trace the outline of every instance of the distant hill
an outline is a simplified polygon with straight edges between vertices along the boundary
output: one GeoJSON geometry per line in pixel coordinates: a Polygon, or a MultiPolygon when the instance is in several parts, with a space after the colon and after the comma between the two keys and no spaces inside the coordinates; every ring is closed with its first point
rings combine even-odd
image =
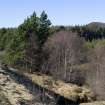
{"type": "Polygon", "coordinates": [[[86,25],[90,28],[105,28],[105,23],[99,22],[92,22],[86,25]]]}

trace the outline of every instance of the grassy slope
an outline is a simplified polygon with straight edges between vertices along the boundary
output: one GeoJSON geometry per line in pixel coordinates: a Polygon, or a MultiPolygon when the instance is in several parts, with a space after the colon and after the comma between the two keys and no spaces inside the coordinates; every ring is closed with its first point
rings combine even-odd
{"type": "Polygon", "coordinates": [[[26,73],[25,75],[29,77],[35,84],[39,84],[38,85],[47,89],[54,92],[55,93],[65,97],[66,98],[73,101],[77,102],[77,101],[79,98],[81,102],[83,100],[90,101],[91,101],[93,97],[93,93],[90,91],[91,90],[85,87],[80,87],[76,85],[65,83],[64,82],[60,80],[56,80],[49,76],[45,75],[30,74],[26,73]]]}

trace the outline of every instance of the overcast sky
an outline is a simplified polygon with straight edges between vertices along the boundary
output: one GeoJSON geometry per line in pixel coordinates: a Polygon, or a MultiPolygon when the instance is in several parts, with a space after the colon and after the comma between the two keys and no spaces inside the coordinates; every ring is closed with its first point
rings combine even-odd
{"type": "Polygon", "coordinates": [[[80,25],[89,23],[94,21],[101,22],[105,22],[105,0],[0,0],[0,27],[16,27],[23,22],[26,17],[31,15],[35,10],[38,15],[44,10],[45,10],[48,15],[50,20],[51,20],[53,25],[71,25],[80,24],[80,25]]]}

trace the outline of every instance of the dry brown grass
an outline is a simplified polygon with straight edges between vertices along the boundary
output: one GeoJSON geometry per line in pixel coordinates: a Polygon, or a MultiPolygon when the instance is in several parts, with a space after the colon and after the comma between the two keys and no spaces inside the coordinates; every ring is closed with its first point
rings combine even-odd
{"type": "Polygon", "coordinates": [[[105,101],[98,101],[97,102],[87,103],[83,103],[79,105],[105,105],[105,101]]]}
{"type": "Polygon", "coordinates": [[[52,77],[44,75],[30,74],[26,74],[28,73],[24,74],[29,77],[34,83],[40,86],[50,90],[62,96],[63,96],[68,99],[76,102],[79,98],[80,101],[84,100],[88,101],[92,101],[93,95],[94,94],[90,91],[91,90],[85,87],[79,87],[79,86],[68,83],[64,83],[63,81],[59,80],[54,80],[52,77]]]}

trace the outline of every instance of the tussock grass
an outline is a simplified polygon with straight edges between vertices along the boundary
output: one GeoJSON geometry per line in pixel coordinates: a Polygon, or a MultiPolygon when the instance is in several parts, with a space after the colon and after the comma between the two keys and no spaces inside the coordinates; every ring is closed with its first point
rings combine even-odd
{"type": "Polygon", "coordinates": [[[31,74],[25,73],[26,77],[27,75],[28,77],[29,78],[36,84],[40,86],[50,90],[50,91],[54,91],[53,92],[62,96],[70,100],[77,102],[77,100],[84,101],[92,101],[93,95],[93,94],[90,89],[89,89],[85,87],[80,87],[76,85],[68,83],[64,83],[64,82],[60,80],[56,80],[49,76],[45,75],[41,74],[43,75],[31,74]]]}
{"type": "Polygon", "coordinates": [[[105,105],[105,101],[95,101],[97,102],[87,103],[83,103],[79,105],[105,105]]]}

